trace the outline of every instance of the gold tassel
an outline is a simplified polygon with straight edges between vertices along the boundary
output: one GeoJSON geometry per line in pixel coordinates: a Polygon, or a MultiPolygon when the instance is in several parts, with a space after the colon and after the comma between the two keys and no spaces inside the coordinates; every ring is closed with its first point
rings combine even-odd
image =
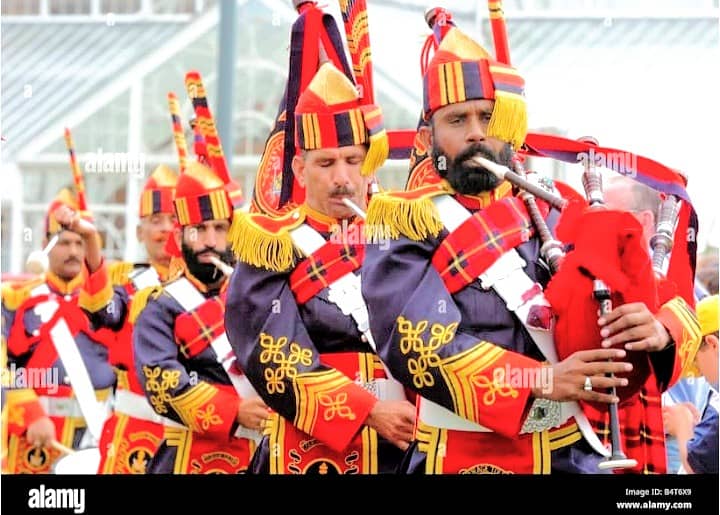
{"type": "Polygon", "coordinates": [[[272,233],[258,225],[252,220],[252,215],[236,210],[229,234],[229,240],[238,259],[243,262],[261,268],[278,272],[284,272],[290,270],[295,265],[295,256],[301,256],[293,245],[291,237],[287,229],[283,228],[277,233],[272,233]]]}
{"type": "Polygon", "coordinates": [[[369,137],[369,147],[361,169],[361,174],[366,177],[372,175],[382,166],[389,156],[389,139],[386,130],[383,130],[369,137]]]}
{"type": "Polygon", "coordinates": [[[384,193],[378,193],[373,196],[369,205],[367,215],[366,228],[370,241],[380,241],[387,238],[398,239],[402,235],[414,241],[419,241],[430,236],[436,237],[443,228],[437,209],[430,196],[413,199],[408,199],[384,193]]]}
{"type": "Polygon", "coordinates": [[[129,262],[120,261],[111,263],[108,266],[108,276],[110,284],[114,286],[125,286],[129,281],[129,276],[134,268],[134,264],[129,262]]]}
{"type": "Polygon", "coordinates": [[[495,95],[495,103],[491,119],[487,131],[487,135],[510,143],[515,150],[519,149],[524,142],[528,129],[528,125],[526,105],[524,98],[519,95],[496,90],[495,95]]]}
{"type": "Polygon", "coordinates": [[[164,287],[157,285],[147,287],[135,293],[132,299],[130,311],[128,315],[128,321],[132,324],[134,324],[136,320],[147,304],[151,296],[156,299],[162,291],[164,287]]]}

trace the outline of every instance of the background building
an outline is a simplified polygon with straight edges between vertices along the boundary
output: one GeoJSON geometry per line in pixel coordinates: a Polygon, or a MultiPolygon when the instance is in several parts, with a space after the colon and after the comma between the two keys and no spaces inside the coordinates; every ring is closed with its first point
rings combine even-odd
{"type": "MultiPolygon", "coordinates": [[[[185,125],[193,112],[182,84],[185,72],[194,68],[202,73],[215,117],[230,116],[232,141],[223,141],[227,155],[232,147],[232,171],[250,197],[256,167],[285,86],[290,26],[297,17],[289,0],[236,0],[234,34],[221,30],[228,5],[216,0],[6,0],[2,2],[1,35],[2,152],[0,194],[2,201],[2,272],[21,273],[27,254],[41,246],[43,212],[60,187],[72,182],[62,128],[71,127],[81,167],[85,168],[88,198],[103,233],[109,258],[141,259],[135,239],[137,192],[147,176],[159,162],[177,167],[166,97],[168,90],[179,96],[185,125]],[[232,73],[232,108],[220,113],[218,84],[232,73]],[[220,41],[234,41],[234,69],[219,69],[220,41]],[[120,169],[123,157],[142,165],[139,172],[120,169]],[[91,168],[110,159],[116,162],[111,172],[91,168]]],[[[688,173],[689,191],[700,217],[699,250],[720,242],[712,178],[718,161],[708,153],[714,147],[720,111],[720,7],[717,0],[574,0],[508,0],[504,2],[513,63],[526,76],[531,128],[576,137],[593,134],[603,145],[635,151],[688,173]]],[[[427,0],[368,0],[377,100],[383,107],[389,128],[415,128],[421,104],[420,49],[429,31],[422,18],[427,0]]],[[[447,0],[437,4],[450,8],[460,28],[479,37],[492,50],[486,2],[447,0]]],[[[532,166],[579,185],[580,167],[537,161],[532,166]]],[[[406,177],[407,162],[391,162],[380,174],[384,187],[402,187],[406,177]]],[[[328,8],[342,26],[337,2],[327,1],[328,8]]]]}

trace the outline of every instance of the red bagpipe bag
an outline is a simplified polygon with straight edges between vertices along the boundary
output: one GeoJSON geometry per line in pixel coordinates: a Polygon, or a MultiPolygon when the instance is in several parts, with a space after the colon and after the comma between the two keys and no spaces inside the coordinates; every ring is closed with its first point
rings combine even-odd
{"type": "MultiPolygon", "coordinates": [[[[611,294],[612,308],[628,303],[641,302],[646,304],[653,314],[659,309],[658,287],[651,261],[643,237],[643,228],[631,213],[602,209],[590,209],[578,202],[571,202],[561,216],[557,230],[559,239],[569,245],[571,249],[547,287],[546,296],[556,315],[555,341],[559,359],[564,360],[576,351],[602,348],[599,323],[599,304],[593,293],[594,278],[601,279],[607,286],[611,294]]],[[[646,351],[630,351],[626,359],[633,364],[633,370],[627,374],[617,374],[628,378],[630,385],[618,389],[617,393],[622,400],[635,395],[650,375],[650,365],[646,351]]]]}

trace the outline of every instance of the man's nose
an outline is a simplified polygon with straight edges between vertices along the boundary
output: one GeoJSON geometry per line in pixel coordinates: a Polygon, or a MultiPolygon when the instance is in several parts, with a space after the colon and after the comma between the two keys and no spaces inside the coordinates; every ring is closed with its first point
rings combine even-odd
{"type": "Polygon", "coordinates": [[[466,134],[466,142],[473,143],[477,142],[484,141],[486,137],[486,128],[481,121],[476,117],[470,117],[468,124],[468,130],[466,134]]]}
{"type": "Polygon", "coordinates": [[[82,245],[78,245],[70,245],[68,250],[67,259],[75,258],[76,259],[80,259],[82,256],[84,249],[82,245]]]}
{"type": "Polygon", "coordinates": [[[160,228],[162,232],[170,232],[174,229],[174,225],[172,220],[167,218],[166,218],[162,220],[160,228]]]}
{"type": "Polygon", "coordinates": [[[204,232],[203,244],[207,248],[213,248],[217,247],[218,237],[217,233],[213,227],[208,227],[204,232]]]}
{"type": "Polygon", "coordinates": [[[339,187],[343,187],[347,186],[350,182],[351,165],[344,162],[340,162],[336,164],[333,170],[332,179],[334,186],[339,187]]]}

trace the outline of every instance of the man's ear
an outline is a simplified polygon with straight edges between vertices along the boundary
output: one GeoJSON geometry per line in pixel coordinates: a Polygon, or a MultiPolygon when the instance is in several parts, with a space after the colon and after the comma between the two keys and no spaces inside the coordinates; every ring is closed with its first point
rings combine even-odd
{"type": "Polygon", "coordinates": [[[635,214],[640,220],[642,227],[646,230],[653,230],[654,232],[655,226],[655,217],[651,210],[643,210],[635,214]]]}
{"type": "Polygon", "coordinates": [[[718,337],[713,334],[712,334],[705,336],[706,342],[706,343],[711,346],[714,352],[717,352],[718,348],[718,337]]]}
{"type": "Polygon", "coordinates": [[[294,175],[300,185],[304,188],[305,186],[305,177],[304,173],[305,169],[305,158],[301,155],[295,155],[291,163],[291,167],[294,175]]]}
{"type": "Polygon", "coordinates": [[[418,129],[418,134],[420,141],[424,144],[427,149],[431,149],[433,144],[433,139],[432,130],[430,125],[423,125],[418,129]]]}
{"type": "Polygon", "coordinates": [[[142,233],[142,228],[140,224],[139,223],[136,227],[136,237],[137,241],[141,243],[143,242],[142,233]]]}

